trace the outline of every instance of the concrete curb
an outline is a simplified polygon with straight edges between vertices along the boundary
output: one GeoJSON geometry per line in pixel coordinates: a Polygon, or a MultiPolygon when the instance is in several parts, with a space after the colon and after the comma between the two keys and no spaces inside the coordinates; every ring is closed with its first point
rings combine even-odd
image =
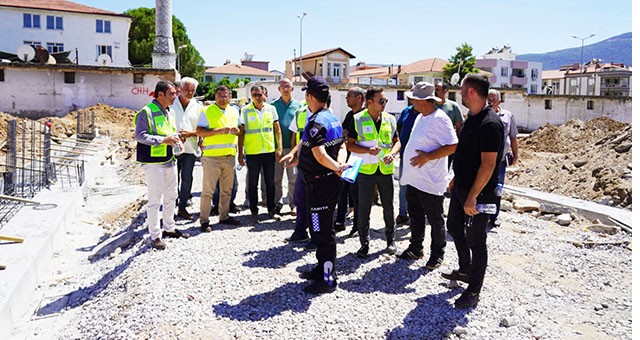
{"type": "Polygon", "coordinates": [[[31,206],[25,206],[0,230],[2,234],[24,238],[24,243],[0,243],[0,262],[6,264],[8,268],[0,272],[0,331],[0,340],[8,339],[14,324],[24,315],[40,282],[49,278],[51,274],[50,265],[54,252],[63,246],[64,235],[67,225],[73,223],[82,204],[84,199],[83,193],[88,183],[92,183],[100,168],[100,161],[105,157],[109,140],[105,138],[100,151],[90,156],[85,156],[85,181],[82,187],[70,188],[66,182],[64,190],[59,184],[38,193],[33,199],[44,204],[56,204],[55,208],[44,210],[38,210],[31,206]]]}

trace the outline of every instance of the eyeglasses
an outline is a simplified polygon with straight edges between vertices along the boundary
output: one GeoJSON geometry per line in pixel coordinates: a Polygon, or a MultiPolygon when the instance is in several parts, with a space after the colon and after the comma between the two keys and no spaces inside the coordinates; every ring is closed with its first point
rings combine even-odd
{"type": "Polygon", "coordinates": [[[381,105],[384,105],[388,103],[388,99],[386,98],[382,98],[377,102],[381,105]]]}
{"type": "Polygon", "coordinates": [[[252,93],[251,96],[254,97],[261,97],[264,95],[261,93],[252,93]]]}

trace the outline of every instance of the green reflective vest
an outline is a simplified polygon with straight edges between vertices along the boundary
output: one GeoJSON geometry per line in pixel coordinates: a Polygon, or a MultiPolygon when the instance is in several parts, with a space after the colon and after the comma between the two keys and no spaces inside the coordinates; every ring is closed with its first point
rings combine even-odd
{"type": "Polygon", "coordinates": [[[303,105],[302,107],[297,110],[296,109],[295,116],[297,130],[296,135],[296,144],[300,143],[302,133],[307,123],[307,115],[308,107],[307,105],[303,105]]]}
{"type": "Polygon", "coordinates": [[[355,115],[354,118],[355,128],[358,134],[357,144],[375,141],[382,150],[378,156],[378,161],[369,163],[362,164],[359,172],[368,175],[374,174],[379,167],[381,174],[388,175],[393,173],[394,167],[394,163],[386,164],[382,160],[385,155],[389,154],[393,145],[393,139],[396,129],[396,122],[395,117],[383,111],[381,119],[382,119],[379,132],[377,130],[374,121],[366,108],[365,110],[355,115]]]}
{"type": "MultiPolygon", "coordinates": [[[[211,157],[216,156],[227,156],[236,154],[237,146],[237,135],[233,134],[217,134],[210,136],[204,137],[203,142],[203,156],[211,157]]],[[[239,114],[236,108],[230,105],[226,108],[224,112],[215,104],[211,104],[204,112],[209,124],[209,129],[216,129],[228,127],[236,127],[238,124],[238,120],[239,114]]]]}
{"type": "Polygon", "coordinates": [[[275,140],[273,128],[274,121],[273,116],[278,114],[272,105],[265,103],[263,108],[261,118],[253,103],[243,107],[242,112],[245,127],[244,136],[244,150],[246,155],[253,155],[265,153],[275,152],[275,140]]]}
{"type": "MultiPolygon", "coordinates": [[[[165,115],[161,108],[152,102],[146,105],[138,112],[134,118],[134,122],[137,121],[138,115],[144,112],[147,116],[148,124],[148,132],[150,135],[165,136],[176,134],[176,128],[175,117],[169,114],[165,115]]],[[[174,158],[172,150],[169,152],[169,146],[165,144],[155,145],[150,146],[138,143],[137,150],[137,162],[145,164],[160,164],[168,162],[174,158]]]]}

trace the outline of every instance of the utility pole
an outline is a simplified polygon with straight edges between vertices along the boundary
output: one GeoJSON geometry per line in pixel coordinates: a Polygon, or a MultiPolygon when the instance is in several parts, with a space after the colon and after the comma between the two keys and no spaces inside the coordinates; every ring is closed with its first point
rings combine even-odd
{"type": "Polygon", "coordinates": [[[582,62],[583,64],[583,57],[584,41],[595,36],[595,34],[591,34],[590,36],[582,38],[575,36],[575,35],[571,37],[582,41],[581,48],[580,67],[579,74],[580,78],[579,79],[579,86],[578,95],[581,95],[581,89],[583,69],[582,62]]]}

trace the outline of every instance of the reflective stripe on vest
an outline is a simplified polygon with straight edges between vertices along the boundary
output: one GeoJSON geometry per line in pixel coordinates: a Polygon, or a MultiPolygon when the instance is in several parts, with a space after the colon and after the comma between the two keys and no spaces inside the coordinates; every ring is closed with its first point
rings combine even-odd
{"type": "MultiPolygon", "coordinates": [[[[151,135],[162,136],[172,135],[176,133],[175,122],[175,117],[169,113],[165,114],[156,104],[152,102],[143,107],[135,116],[134,121],[137,121],[138,115],[142,113],[146,114],[148,123],[148,128],[147,133],[151,135]]],[[[173,153],[166,144],[154,145],[150,146],[144,144],[138,143],[137,148],[137,162],[145,164],[163,164],[173,159],[173,153]]]]}
{"type": "Polygon", "coordinates": [[[245,127],[244,136],[244,150],[247,155],[275,152],[275,142],[273,124],[274,124],[273,115],[275,112],[275,108],[269,104],[265,103],[262,112],[262,118],[258,113],[253,104],[251,104],[242,109],[242,113],[245,127]]]}
{"type": "MultiPolygon", "coordinates": [[[[210,136],[204,137],[203,142],[203,156],[208,157],[236,155],[237,146],[237,136],[233,134],[217,134],[210,136]]],[[[210,129],[216,129],[228,127],[236,127],[238,123],[238,119],[239,115],[237,110],[232,106],[228,106],[224,112],[215,104],[212,104],[206,108],[205,113],[210,129]]]]}
{"type": "Polygon", "coordinates": [[[378,162],[374,163],[363,164],[360,169],[360,173],[370,175],[375,173],[378,168],[380,168],[381,173],[387,175],[393,173],[394,163],[386,164],[382,160],[385,155],[390,153],[393,144],[392,140],[396,130],[396,126],[394,117],[384,111],[381,113],[382,117],[379,133],[377,130],[374,122],[371,116],[369,115],[368,110],[365,110],[354,116],[355,128],[358,133],[358,137],[357,142],[368,142],[375,141],[382,150],[378,158],[378,162]]]}
{"type": "Polygon", "coordinates": [[[308,106],[305,105],[298,109],[295,113],[296,125],[297,129],[296,136],[296,143],[299,143],[301,139],[301,135],[307,123],[307,112],[308,106]]]}

